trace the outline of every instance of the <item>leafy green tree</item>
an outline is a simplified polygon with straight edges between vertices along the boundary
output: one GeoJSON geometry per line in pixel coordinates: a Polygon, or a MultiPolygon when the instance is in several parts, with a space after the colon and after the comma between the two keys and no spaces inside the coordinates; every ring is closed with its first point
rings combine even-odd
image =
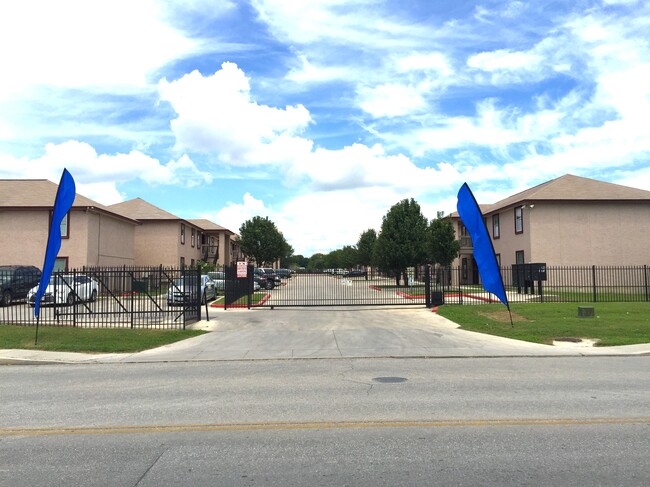
{"type": "Polygon", "coordinates": [[[320,270],[327,268],[325,264],[325,255],[321,253],[317,253],[312,255],[309,259],[308,264],[306,268],[311,271],[320,270]]]}
{"type": "Polygon", "coordinates": [[[348,269],[352,268],[357,265],[358,259],[358,253],[357,249],[353,246],[347,245],[338,251],[339,253],[339,268],[348,269]]]}
{"type": "Polygon", "coordinates": [[[239,230],[240,237],[239,241],[242,252],[246,257],[255,261],[258,266],[270,266],[279,259],[285,258],[291,255],[293,250],[275,224],[267,217],[263,218],[259,216],[256,216],[251,219],[243,223],[239,230]]]}
{"type": "Polygon", "coordinates": [[[295,269],[308,267],[309,259],[299,254],[297,255],[292,255],[281,261],[281,266],[284,268],[295,269]]]}
{"type": "Polygon", "coordinates": [[[427,233],[428,221],[422,214],[419,204],[413,198],[402,200],[391,208],[383,218],[382,227],[374,247],[373,256],[373,262],[382,269],[392,272],[396,279],[396,285],[400,286],[400,276],[407,283],[407,267],[424,264],[427,259],[427,233]]]}
{"type": "Polygon", "coordinates": [[[446,271],[454,260],[459,254],[460,244],[456,237],[453,222],[448,218],[443,218],[440,213],[437,218],[431,221],[428,229],[429,249],[431,262],[435,264],[439,264],[436,274],[436,282],[441,283],[448,282],[448,276],[445,277],[446,271]]]}
{"type": "Polygon", "coordinates": [[[370,266],[372,263],[373,250],[377,239],[377,232],[373,229],[368,229],[360,235],[357,245],[357,255],[358,263],[363,266],[370,266]]]}

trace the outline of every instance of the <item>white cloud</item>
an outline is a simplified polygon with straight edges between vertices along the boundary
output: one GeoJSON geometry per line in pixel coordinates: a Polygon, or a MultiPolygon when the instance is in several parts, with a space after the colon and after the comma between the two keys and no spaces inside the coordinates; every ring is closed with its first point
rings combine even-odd
{"type": "Polygon", "coordinates": [[[163,21],[163,13],[155,0],[96,2],[84,0],[22,0],[18,2],[1,2],[0,7],[0,45],[12,47],[0,49],[0,63],[3,67],[3,75],[0,79],[0,98],[24,92],[34,85],[40,85],[75,88],[111,86],[112,90],[146,86],[148,74],[170,61],[201,49],[199,42],[191,40],[163,21]]]}
{"type": "Polygon", "coordinates": [[[200,171],[187,155],[183,155],[177,160],[163,164],[158,160],[138,151],[132,151],[127,154],[98,154],[92,146],[86,143],[72,140],[59,144],[47,144],[43,155],[32,160],[5,155],[0,155],[0,177],[13,178],[48,179],[57,183],[63,170],[67,168],[74,178],[80,188],[84,188],[88,193],[78,192],[103,204],[111,204],[122,200],[122,195],[117,189],[117,184],[138,179],[150,184],[175,185],[190,187],[203,183],[212,182],[212,176],[208,173],[200,171]]]}
{"type": "Polygon", "coordinates": [[[222,226],[236,233],[238,233],[241,226],[244,222],[251,219],[255,216],[267,216],[274,222],[276,216],[270,209],[266,207],[263,201],[255,198],[250,193],[246,192],[243,197],[242,203],[229,202],[219,211],[213,214],[204,214],[203,217],[218,222],[222,226]]]}
{"type": "Polygon", "coordinates": [[[368,228],[380,229],[382,218],[390,207],[405,197],[389,188],[365,188],[358,190],[340,190],[332,192],[317,192],[300,195],[288,201],[277,208],[269,208],[260,200],[247,193],[243,196],[243,203],[230,203],[220,211],[214,214],[207,214],[203,217],[210,219],[231,230],[236,232],[245,221],[257,216],[269,217],[276,225],[297,253],[308,255],[317,252],[328,252],[346,245],[356,245],[360,234],[368,228]]]}
{"type": "Polygon", "coordinates": [[[449,59],[443,53],[437,52],[431,52],[429,53],[417,53],[408,55],[402,58],[397,61],[397,66],[399,70],[404,72],[415,71],[424,71],[437,73],[441,76],[446,77],[452,75],[454,71],[450,64],[449,59]]]}
{"type": "Polygon", "coordinates": [[[251,99],[249,82],[242,70],[232,63],[226,62],[214,75],[205,77],[196,70],[180,79],[170,82],[166,80],[160,81],[159,90],[161,99],[170,103],[178,115],[170,124],[176,137],[177,148],[185,150],[216,154],[221,161],[230,165],[241,166],[263,164],[270,162],[261,157],[264,148],[275,143],[282,137],[290,137],[302,132],[312,119],[303,105],[291,106],[281,109],[258,104],[251,99]]]}
{"type": "Polygon", "coordinates": [[[375,117],[393,117],[406,115],[423,110],[427,105],[419,89],[415,87],[396,84],[385,84],[371,88],[364,87],[359,90],[359,106],[366,112],[375,117]]]}
{"type": "Polygon", "coordinates": [[[308,60],[307,56],[301,53],[297,57],[297,66],[291,68],[285,79],[299,83],[321,83],[333,81],[337,81],[341,79],[349,79],[353,74],[353,70],[347,67],[341,66],[321,66],[313,64],[308,60]]]}
{"type": "Polygon", "coordinates": [[[505,70],[528,70],[536,68],[541,62],[542,58],[538,55],[528,52],[518,52],[507,49],[497,51],[483,52],[472,56],[467,60],[467,65],[472,68],[490,72],[505,70]]]}
{"type": "Polygon", "coordinates": [[[361,144],[354,144],[339,150],[317,149],[307,158],[295,162],[291,170],[292,175],[306,177],[314,189],[329,191],[359,188],[388,188],[401,193],[421,194],[439,186],[459,181],[459,174],[449,164],[439,164],[437,169],[432,167],[418,167],[408,156],[386,154],[381,145],[377,144],[371,147],[361,144]]]}

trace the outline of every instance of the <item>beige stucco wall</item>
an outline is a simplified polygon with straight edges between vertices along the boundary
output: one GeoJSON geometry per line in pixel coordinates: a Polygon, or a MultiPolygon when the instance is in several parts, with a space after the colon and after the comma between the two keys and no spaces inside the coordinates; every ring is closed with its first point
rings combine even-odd
{"type": "MultiPolygon", "coordinates": [[[[181,244],[180,232],[181,223],[177,221],[145,221],[135,230],[135,250],[137,266],[158,266],[179,267],[181,257],[185,258],[186,265],[191,265],[192,258],[197,261],[201,258],[200,247],[195,238],[195,246],[191,247],[191,226],[185,223],[185,245],[181,244]]],[[[195,227],[195,231],[200,231],[195,227]]]]}
{"type": "MultiPolygon", "coordinates": [[[[82,210],[71,210],[69,218],[69,238],[63,238],[58,257],[68,257],[68,268],[79,268],[85,266],[111,266],[134,265],[134,224],[126,221],[82,210]]],[[[0,210],[0,223],[4,229],[11,229],[0,233],[0,264],[13,264],[33,265],[42,268],[49,229],[49,210],[0,210]]]]}
{"type": "Polygon", "coordinates": [[[550,265],[642,265],[650,263],[650,203],[590,203],[539,203],[529,210],[533,226],[531,260],[538,262],[546,262],[550,265]]]}
{"type": "Polygon", "coordinates": [[[88,213],[86,225],[88,229],[86,259],[87,265],[108,267],[131,266],[135,265],[135,224],[102,214],[96,213],[88,213]]]}
{"type": "Polygon", "coordinates": [[[48,212],[28,210],[22,211],[0,210],[0,247],[0,265],[33,265],[41,269],[43,263],[48,234],[49,218],[48,212]]]}
{"type": "Polygon", "coordinates": [[[530,208],[523,208],[523,233],[515,234],[515,208],[510,208],[499,212],[500,230],[500,238],[496,239],[493,238],[493,231],[492,214],[489,214],[487,218],[488,230],[493,242],[495,253],[500,255],[501,266],[509,266],[516,263],[516,252],[523,251],[525,262],[531,262],[531,228],[530,208]]]}

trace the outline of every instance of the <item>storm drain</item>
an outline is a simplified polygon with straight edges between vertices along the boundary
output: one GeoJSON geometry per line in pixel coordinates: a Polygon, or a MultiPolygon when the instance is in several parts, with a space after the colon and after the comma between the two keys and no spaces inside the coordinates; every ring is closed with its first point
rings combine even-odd
{"type": "Polygon", "coordinates": [[[406,378],[400,377],[377,377],[372,379],[372,381],[380,383],[400,383],[405,382],[408,380],[406,378]]]}

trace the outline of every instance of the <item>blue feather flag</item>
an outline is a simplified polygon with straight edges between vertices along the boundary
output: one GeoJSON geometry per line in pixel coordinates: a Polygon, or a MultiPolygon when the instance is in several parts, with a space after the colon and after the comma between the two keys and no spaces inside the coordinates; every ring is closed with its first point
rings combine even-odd
{"type": "Polygon", "coordinates": [[[65,168],[61,177],[54,204],[48,239],[42,272],[37,292],[35,298],[34,315],[38,318],[41,299],[48,285],[54,267],[55,261],[61,246],[62,237],[61,232],[61,224],[66,215],[69,211],[74,201],[76,192],[76,188],[74,180],[70,173],[65,168]]]}
{"type": "Polygon", "coordinates": [[[497,261],[493,245],[488,233],[482,214],[474,196],[468,185],[465,182],[458,192],[457,211],[472,240],[474,257],[477,264],[482,283],[484,288],[498,297],[501,302],[509,309],[508,302],[502,278],[497,261]]]}

